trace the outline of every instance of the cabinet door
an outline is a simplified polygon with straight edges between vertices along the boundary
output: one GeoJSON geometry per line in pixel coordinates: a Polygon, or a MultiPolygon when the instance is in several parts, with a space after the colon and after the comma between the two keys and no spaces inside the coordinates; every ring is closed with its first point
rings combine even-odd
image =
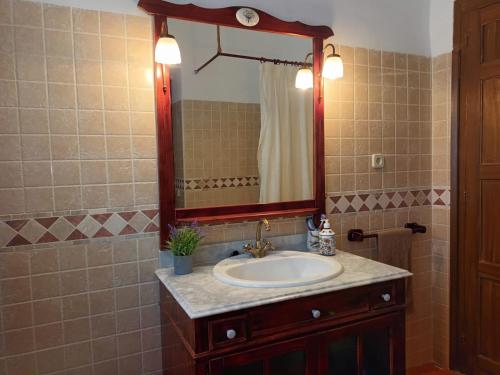
{"type": "Polygon", "coordinates": [[[357,323],[332,330],[324,333],[321,339],[319,362],[319,374],[326,375],[404,375],[404,313],[398,313],[357,323]]]}
{"type": "Polygon", "coordinates": [[[290,340],[222,357],[210,361],[210,375],[316,375],[317,349],[317,343],[308,338],[302,338],[300,339],[290,340]]]}

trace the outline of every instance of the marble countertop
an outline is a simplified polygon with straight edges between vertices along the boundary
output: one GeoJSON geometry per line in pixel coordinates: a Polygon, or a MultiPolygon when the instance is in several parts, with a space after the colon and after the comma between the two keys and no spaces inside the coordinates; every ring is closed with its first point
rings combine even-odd
{"type": "Polygon", "coordinates": [[[386,281],[412,276],[410,272],[349,253],[338,251],[335,259],[343,265],[345,271],[335,278],[315,284],[301,286],[281,288],[250,288],[231,286],[218,281],[212,274],[213,265],[194,267],[193,273],[181,276],[175,275],[172,268],[161,268],[156,271],[156,275],[186,312],[191,319],[199,318],[287,300],[386,281]]]}

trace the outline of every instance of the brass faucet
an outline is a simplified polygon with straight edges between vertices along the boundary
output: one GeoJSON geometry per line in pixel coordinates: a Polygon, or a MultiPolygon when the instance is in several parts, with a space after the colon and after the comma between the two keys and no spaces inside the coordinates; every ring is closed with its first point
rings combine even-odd
{"type": "Polygon", "coordinates": [[[256,242],[254,248],[251,243],[246,244],[243,248],[244,252],[250,253],[253,257],[257,258],[261,258],[266,256],[267,252],[275,249],[269,240],[262,239],[262,225],[264,225],[264,230],[269,231],[271,226],[266,218],[260,220],[257,224],[256,235],[256,242]]]}

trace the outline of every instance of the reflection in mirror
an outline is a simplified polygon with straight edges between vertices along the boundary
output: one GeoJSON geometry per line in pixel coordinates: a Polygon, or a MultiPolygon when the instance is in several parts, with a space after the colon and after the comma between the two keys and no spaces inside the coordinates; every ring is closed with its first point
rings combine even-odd
{"type": "Polygon", "coordinates": [[[176,20],[169,20],[169,33],[176,37],[182,56],[182,64],[171,67],[172,118],[174,137],[176,208],[187,208],[264,203],[313,199],[313,94],[311,89],[296,88],[296,76],[299,69],[311,66],[311,58],[305,59],[312,50],[312,39],[176,20]],[[241,58],[241,55],[256,59],[241,58]]]}

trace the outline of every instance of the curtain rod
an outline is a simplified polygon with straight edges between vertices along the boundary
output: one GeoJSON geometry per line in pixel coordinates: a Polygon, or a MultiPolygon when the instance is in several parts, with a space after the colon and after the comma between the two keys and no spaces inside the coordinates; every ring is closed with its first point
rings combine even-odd
{"type": "Polygon", "coordinates": [[[220,38],[220,27],[221,26],[217,25],[217,53],[214,55],[202,65],[198,68],[194,70],[194,73],[197,74],[212,62],[219,56],[235,58],[251,60],[263,62],[271,62],[275,64],[281,64],[286,65],[299,66],[312,67],[312,64],[301,61],[297,61],[277,59],[237,54],[223,52],[221,45],[220,38]]]}

